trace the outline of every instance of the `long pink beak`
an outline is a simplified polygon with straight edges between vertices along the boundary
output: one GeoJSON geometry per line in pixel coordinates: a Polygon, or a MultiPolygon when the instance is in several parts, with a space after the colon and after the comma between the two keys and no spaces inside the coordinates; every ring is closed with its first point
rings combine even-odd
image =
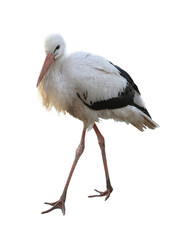
{"type": "Polygon", "coordinates": [[[42,79],[47,71],[49,67],[52,63],[54,60],[54,56],[48,53],[46,56],[44,63],[42,67],[41,72],[38,79],[36,87],[38,87],[42,79]]]}

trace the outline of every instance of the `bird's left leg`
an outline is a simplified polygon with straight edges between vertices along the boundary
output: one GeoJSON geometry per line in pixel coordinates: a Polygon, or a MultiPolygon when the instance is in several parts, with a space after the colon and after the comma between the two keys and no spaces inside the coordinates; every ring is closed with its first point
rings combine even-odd
{"type": "Polygon", "coordinates": [[[81,140],[79,145],[76,151],[75,158],[71,169],[67,180],[62,194],[59,200],[55,202],[51,203],[46,202],[44,203],[52,206],[49,210],[42,212],[42,214],[47,213],[55,209],[61,209],[64,216],[65,214],[65,207],[66,195],[69,184],[73,173],[77,163],[80,157],[84,150],[85,143],[85,139],[86,129],[84,126],[83,130],[81,140]]]}
{"type": "Polygon", "coordinates": [[[110,196],[110,195],[113,190],[112,186],[111,186],[109,174],[107,163],[106,155],[105,150],[105,143],[104,138],[97,127],[95,123],[93,127],[98,139],[98,142],[101,150],[103,162],[104,168],[106,179],[106,186],[107,190],[103,192],[99,191],[95,189],[95,191],[99,193],[98,195],[92,195],[88,197],[97,197],[106,196],[105,200],[107,200],[110,196]]]}

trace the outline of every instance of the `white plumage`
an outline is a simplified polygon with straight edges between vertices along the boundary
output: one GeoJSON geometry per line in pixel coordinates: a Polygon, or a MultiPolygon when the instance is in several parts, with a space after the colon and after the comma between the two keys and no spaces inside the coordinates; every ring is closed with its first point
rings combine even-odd
{"type": "MultiPolygon", "coordinates": [[[[55,108],[58,112],[65,111],[69,113],[76,118],[80,119],[84,124],[83,134],[80,145],[79,154],[78,160],[84,149],[81,152],[81,146],[84,142],[85,130],[94,128],[100,144],[101,135],[95,124],[101,118],[108,119],[110,118],[116,121],[123,121],[131,124],[142,131],[147,127],[153,129],[158,126],[151,118],[145,106],[137,87],[131,78],[126,72],[102,57],[84,52],[79,52],[66,56],[65,43],[63,39],[60,35],[56,34],[48,37],[45,42],[45,49],[47,56],[38,80],[37,86],[44,106],[48,109],[55,108]]],[[[65,213],[65,207],[63,211],[63,196],[62,198],[61,210],[65,213]]],[[[108,173],[106,163],[104,163],[105,172],[108,173]]],[[[108,198],[112,190],[104,195],[108,198]]],[[[110,183],[109,178],[106,173],[106,181],[110,183]]],[[[106,151],[100,146],[103,154],[106,151]]],[[[113,187],[109,184],[108,190],[113,187]]],[[[106,162],[106,158],[102,160],[106,162]]],[[[102,192],[99,192],[101,197],[102,192]]]]}

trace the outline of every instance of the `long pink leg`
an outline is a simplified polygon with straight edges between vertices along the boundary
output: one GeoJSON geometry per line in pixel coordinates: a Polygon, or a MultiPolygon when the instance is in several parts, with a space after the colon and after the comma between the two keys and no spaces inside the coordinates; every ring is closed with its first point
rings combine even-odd
{"type": "Polygon", "coordinates": [[[106,155],[105,150],[105,142],[104,138],[97,127],[95,123],[93,127],[93,128],[97,136],[99,145],[101,150],[103,163],[104,167],[105,174],[106,178],[106,186],[107,190],[103,192],[101,191],[99,191],[95,189],[95,191],[99,193],[98,195],[92,195],[88,197],[97,197],[106,196],[105,200],[107,200],[110,196],[110,195],[113,190],[112,186],[111,186],[109,174],[107,163],[106,155]]]}
{"type": "Polygon", "coordinates": [[[61,209],[64,216],[65,214],[65,205],[67,190],[73,173],[77,163],[80,157],[84,150],[85,144],[85,136],[86,130],[84,126],[83,130],[81,140],[79,145],[76,151],[75,158],[71,169],[67,180],[62,194],[59,200],[55,202],[51,203],[46,202],[44,203],[50,205],[54,207],[52,207],[46,211],[43,211],[42,214],[47,213],[55,209],[61,209]]]}

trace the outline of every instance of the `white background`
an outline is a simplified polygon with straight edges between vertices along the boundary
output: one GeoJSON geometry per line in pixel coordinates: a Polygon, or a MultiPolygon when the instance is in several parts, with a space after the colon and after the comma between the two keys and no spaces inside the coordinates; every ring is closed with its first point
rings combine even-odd
{"type": "Polygon", "coordinates": [[[183,126],[182,87],[183,75],[182,71],[183,57],[183,8],[180,1],[176,0],[132,1],[67,0],[37,1],[7,1],[1,2],[0,11],[1,36],[0,41],[0,98],[1,112],[0,137],[1,141],[0,160],[0,217],[1,223],[0,238],[4,240],[9,239],[120,239],[149,239],[183,239],[183,196],[182,192],[183,178],[183,165],[182,142],[183,126]],[[105,57],[125,70],[130,74],[138,86],[146,103],[147,107],[153,118],[160,126],[156,131],[147,130],[143,134],[134,128],[123,123],[116,123],[112,120],[102,121],[98,126],[106,140],[106,149],[112,185],[114,190],[109,199],[105,202],[102,198],[88,199],[88,195],[94,194],[93,189],[105,190],[105,179],[99,147],[93,129],[86,134],[86,149],[79,162],[73,176],[68,192],[66,204],[66,216],[62,216],[60,209],[45,215],[39,213],[47,208],[43,201],[56,201],[60,196],[73,161],[76,147],[79,143],[83,124],[69,115],[57,114],[55,110],[48,112],[43,108],[37,94],[36,83],[45,56],[44,51],[44,39],[47,35],[56,32],[61,33],[66,41],[68,52],[79,51],[88,51],[105,57]]]}

